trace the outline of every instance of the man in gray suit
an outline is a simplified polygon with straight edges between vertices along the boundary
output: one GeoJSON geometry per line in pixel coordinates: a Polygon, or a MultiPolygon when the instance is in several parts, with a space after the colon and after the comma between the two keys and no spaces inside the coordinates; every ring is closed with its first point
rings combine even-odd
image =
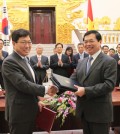
{"type": "Polygon", "coordinates": [[[2,66],[2,73],[4,81],[6,92],[5,101],[6,99],[5,116],[6,120],[9,122],[10,132],[10,134],[32,134],[34,126],[35,126],[36,115],[37,115],[39,109],[38,104],[39,104],[37,96],[42,96],[42,97],[47,93],[52,96],[53,95],[57,92],[57,88],[55,86],[51,86],[47,87],[37,84],[36,83],[35,75],[33,70],[29,64],[26,57],[29,53],[31,49],[32,42],[31,41],[31,37],[30,32],[24,29],[19,29],[12,32],[12,40],[14,51],[14,52],[5,59],[2,66]]]}
{"type": "Polygon", "coordinates": [[[76,70],[71,77],[71,79],[75,79],[79,82],[80,86],[75,85],[75,87],[79,90],[74,93],[79,97],[77,97],[76,110],[77,115],[79,116],[83,124],[83,133],[86,134],[109,134],[109,131],[110,123],[113,119],[113,111],[111,93],[113,90],[115,86],[117,73],[116,68],[116,61],[111,57],[101,52],[101,47],[102,39],[101,35],[98,31],[92,30],[87,32],[86,32],[83,38],[84,44],[84,46],[89,55],[89,57],[85,58],[82,60],[80,60],[77,66],[76,70]],[[91,66],[90,68],[90,64],[91,62],[91,66]]]}
{"type": "Polygon", "coordinates": [[[43,48],[41,44],[38,44],[36,48],[36,51],[37,55],[35,55],[30,58],[30,62],[36,72],[36,73],[38,80],[38,84],[42,84],[43,82],[47,82],[47,71],[45,70],[49,69],[49,66],[48,57],[47,57],[43,55],[42,56],[43,48]]]}

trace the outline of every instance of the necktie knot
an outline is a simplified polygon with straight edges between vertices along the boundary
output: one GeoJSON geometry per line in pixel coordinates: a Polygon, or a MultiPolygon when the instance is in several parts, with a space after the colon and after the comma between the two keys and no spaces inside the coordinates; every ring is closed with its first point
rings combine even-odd
{"type": "Polygon", "coordinates": [[[27,62],[25,63],[29,63],[30,65],[29,59],[30,58],[26,57],[23,59],[27,62]]]}
{"type": "Polygon", "coordinates": [[[89,60],[90,63],[93,59],[93,57],[91,55],[88,60],[89,60]]]}

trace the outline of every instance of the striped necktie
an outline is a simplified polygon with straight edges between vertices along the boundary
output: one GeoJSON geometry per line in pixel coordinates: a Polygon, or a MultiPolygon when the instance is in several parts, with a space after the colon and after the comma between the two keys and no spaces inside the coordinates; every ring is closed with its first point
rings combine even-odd
{"type": "Polygon", "coordinates": [[[87,66],[86,75],[88,73],[91,66],[91,62],[93,59],[93,57],[91,55],[88,59],[87,66]]]}

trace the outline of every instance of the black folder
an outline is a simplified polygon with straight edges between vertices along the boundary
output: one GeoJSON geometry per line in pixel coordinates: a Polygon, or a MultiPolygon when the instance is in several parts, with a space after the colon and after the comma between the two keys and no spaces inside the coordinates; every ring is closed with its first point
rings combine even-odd
{"type": "Polygon", "coordinates": [[[80,84],[76,81],[66,77],[56,74],[52,73],[51,78],[50,78],[54,85],[56,85],[59,89],[60,90],[67,91],[68,90],[74,92],[78,91],[77,90],[76,86],[75,88],[74,85],[78,85],[80,84]]]}

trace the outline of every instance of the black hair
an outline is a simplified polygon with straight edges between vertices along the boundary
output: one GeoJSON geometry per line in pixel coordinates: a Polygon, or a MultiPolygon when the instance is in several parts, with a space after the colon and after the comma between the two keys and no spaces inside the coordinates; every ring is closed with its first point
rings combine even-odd
{"type": "Polygon", "coordinates": [[[72,59],[73,53],[73,48],[70,46],[68,46],[65,51],[66,56],[67,55],[67,51],[71,50],[72,52],[70,56],[72,59]]]}
{"type": "Polygon", "coordinates": [[[61,45],[63,49],[63,44],[61,43],[57,43],[55,46],[56,49],[58,45],[61,45]]]}
{"type": "Polygon", "coordinates": [[[85,36],[92,34],[95,34],[97,41],[98,41],[102,40],[102,36],[101,35],[98,31],[94,30],[89,30],[91,31],[87,31],[84,35],[83,40],[84,41],[85,36]]]}
{"type": "Polygon", "coordinates": [[[12,37],[12,41],[17,42],[18,41],[20,37],[24,37],[29,36],[31,39],[31,35],[29,31],[24,29],[20,29],[13,31],[11,37],[12,37]]]}

